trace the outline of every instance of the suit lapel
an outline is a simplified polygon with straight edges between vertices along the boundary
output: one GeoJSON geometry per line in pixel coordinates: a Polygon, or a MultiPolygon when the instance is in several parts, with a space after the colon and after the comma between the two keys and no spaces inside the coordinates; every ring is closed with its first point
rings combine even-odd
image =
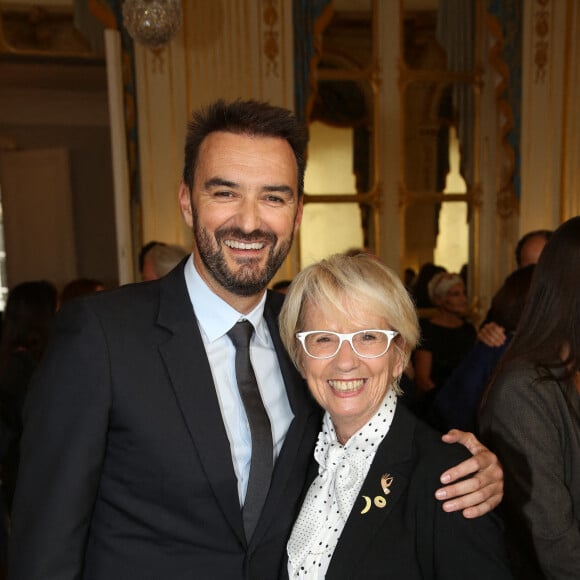
{"type": "Polygon", "coordinates": [[[328,570],[329,577],[338,578],[349,578],[354,576],[359,562],[363,557],[369,541],[375,535],[392,513],[399,500],[405,495],[409,482],[410,472],[412,468],[411,452],[415,422],[405,408],[399,403],[389,432],[379,447],[338,542],[328,570]],[[387,494],[383,490],[382,480],[384,476],[391,478],[387,494]]]}
{"type": "Polygon", "coordinates": [[[230,447],[223,421],[208,359],[187,291],[182,267],[175,270],[161,281],[160,304],[158,323],[171,331],[172,335],[168,341],[160,345],[160,352],[170,377],[177,401],[207,477],[225,517],[241,541],[245,541],[235,473],[232,462],[230,447]]]}

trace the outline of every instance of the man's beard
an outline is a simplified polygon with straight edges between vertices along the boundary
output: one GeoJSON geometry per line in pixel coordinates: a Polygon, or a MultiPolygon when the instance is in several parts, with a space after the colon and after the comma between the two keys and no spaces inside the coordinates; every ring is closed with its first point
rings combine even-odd
{"type": "Polygon", "coordinates": [[[196,210],[192,209],[194,224],[193,232],[199,256],[207,269],[213,277],[223,288],[232,293],[241,296],[250,296],[260,293],[269,283],[284,261],[290,249],[293,239],[293,233],[276,249],[278,238],[273,233],[257,230],[247,234],[237,228],[218,229],[213,236],[204,228],[200,224],[196,210]],[[264,241],[269,243],[269,252],[267,261],[264,267],[260,266],[261,258],[244,258],[238,270],[234,272],[229,268],[224,255],[222,242],[226,239],[233,239],[247,243],[258,241],[264,241]]]}

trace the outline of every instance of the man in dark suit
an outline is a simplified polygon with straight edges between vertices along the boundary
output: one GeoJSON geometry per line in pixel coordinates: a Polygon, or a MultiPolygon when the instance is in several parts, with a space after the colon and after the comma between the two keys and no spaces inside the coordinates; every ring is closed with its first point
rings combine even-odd
{"type": "MultiPolygon", "coordinates": [[[[306,133],[289,111],[253,101],[219,102],[194,115],[188,127],[183,180],[178,197],[181,210],[194,235],[194,253],[165,278],[91,296],[68,305],[61,311],[51,345],[32,387],[26,407],[21,466],[15,501],[9,564],[12,580],[93,579],[119,580],[276,578],[292,523],[295,518],[321,415],[282,347],[276,320],[284,296],[266,291],[267,285],[286,257],[302,215],[306,133]],[[244,510],[253,464],[252,427],[237,386],[237,352],[228,334],[241,318],[252,324],[251,358],[259,390],[271,427],[273,464],[255,528],[248,532],[244,510]]],[[[444,488],[450,510],[472,507],[463,512],[470,518],[491,509],[501,498],[501,471],[494,456],[465,435],[475,456],[442,477],[444,484],[478,470],[478,476],[444,488]]]]}

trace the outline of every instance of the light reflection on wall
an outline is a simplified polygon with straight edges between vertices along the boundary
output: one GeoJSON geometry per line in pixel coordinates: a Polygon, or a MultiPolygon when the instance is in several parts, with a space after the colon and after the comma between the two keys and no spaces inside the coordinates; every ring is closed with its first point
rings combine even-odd
{"type": "MultiPolygon", "coordinates": [[[[467,220],[467,205],[464,201],[443,203],[439,217],[439,233],[434,254],[434,260],[436,264],[444,266],[449,272],[459,272],[461,268],[468,260],[468,240],[469,230],[467,220]]],[[[460,155],[458,142],[455,128],[451,128],[450,135],[450,171],[447,177],[444,193],[466,193],[467,189],[465,182],[459,172],[460,155]]]]}
{"type": "MultiPolygon", "coordinates": [[[[359,206],[354,203],[310,203],[305,205],[302,223],[300,230],[301,268],[335,253],[344,251],[353,247],[362,247],[363,239],[359,206]]],[[[309,125],[310,137],[308,149],[308,160],[305,178],[305,191],[309,194],[351,194],[356,192],[352,158],[352,129],[331,127],[315,121],[309,125]]]]}

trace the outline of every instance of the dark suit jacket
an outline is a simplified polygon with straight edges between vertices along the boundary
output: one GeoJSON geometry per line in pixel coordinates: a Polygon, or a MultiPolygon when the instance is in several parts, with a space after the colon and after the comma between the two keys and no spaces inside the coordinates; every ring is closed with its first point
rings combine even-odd
{"type": "Polygon", "coordinates": [[[281,345],[277,328],[277,317],[283,297],[271,292],[268,297],[264,315],[274,340],[294,417],[274,470],[270,491],[254,536],[246,546],[231,453],[203,343],[186,288],[182,264],[162,280],[129,286],[76,301],[61,311],[53,339],[31,388],[25,410],[21,466],[14,507],[13,531],[9,559],[9,577],[13,580],[51,579],[148,580],[274,578],[278,573],[320,424],[320,413],[281,345]]]}
{"type": "Polygon", "coordinates": [[[505,496],[501,507],[505,516],[509,551],[515,578],[523,580],[541,580],[545,578],[573,580],[580,578],[580,399],[572,381],[562,379],[562,370],[556,367],[551,378],[546,371],[536,369],[532,362],[511,362],[501,370],[490,389],[480,420],[482,437],[497,454],[505,470],[505,496]]]}
{"type": "Polygon", "coordinates": [[[449,580],[502,580],[510,578],[501,525],[495,513],[469,520],[464,518],[461,513],[445,513],[434,496],[442,472],[470,455],[459,445],[451,446],[440,441],[440,434],[421,422],[399,403],[389,432],[379,448],[337,545],[326,576],[327,580],[391,578],[398,580],[430,579],[449,580]],[[384,473],[392,477],[388,495],[383,492],[380,481],[384,473]],[[377,507],[374,498],[383,498],[386,502],[385,508],[377,507]],[[367,504],[366,496],[372,503],[367,513],[361,513],[367,504]]]}

